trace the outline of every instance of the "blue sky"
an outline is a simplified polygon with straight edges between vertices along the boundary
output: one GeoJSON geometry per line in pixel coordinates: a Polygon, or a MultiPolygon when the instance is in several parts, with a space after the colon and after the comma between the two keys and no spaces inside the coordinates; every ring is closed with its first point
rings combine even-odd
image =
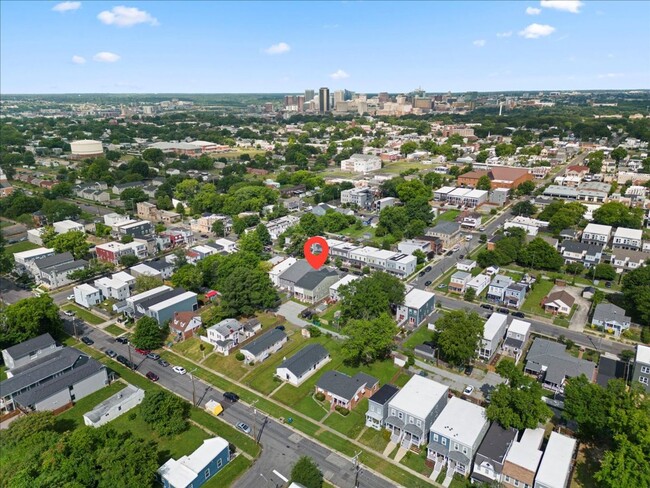
{"type": "Polygon", "coordinates": [[[566,2],[545,1],[407,2],[105,2],[95,1],[37,2],[1,1],[0,6],[0,89],[2,93],[76,93],[91,92],[138,93],[302,92],[305,88],[346,88],[359,92],[407,92],[419,86],[429,91],[469,91],[650,88],[650,1],[604,2],[575,0],[566,2]]]}

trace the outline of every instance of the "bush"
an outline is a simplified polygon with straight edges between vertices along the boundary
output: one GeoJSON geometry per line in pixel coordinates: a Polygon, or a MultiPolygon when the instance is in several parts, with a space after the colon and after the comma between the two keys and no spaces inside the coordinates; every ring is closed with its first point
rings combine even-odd
{"type": "Polygon", "coordinates": [[[336,411],[342,415],[345,416],[349,415],[350,411],[347,409],[341,406],[337,405],[335,408],[336,411]]]}
{"type": "Polygon", "coordinates": [[[641,341],[645,344],[650,344],[650,326],[643,326],[641,329],[641,341]]]}
{"type": "Polygon", "coordinates": [[[130,414],[129,412],[128,419],[131,421],[135,420],[137,417],[137,413],[135,412],[131,412],[130,414]]]}
{"type": "Polygon", "coordinates": [[[245,358],[244,354],[240,352],[237,352],[236,357],[235,355],[236,360],[241,361],[243,361],[245,358]]]}
{"type": "Polygon", "coordinates": [[[384,429],[383,429],[381,433],[382,433],[382,438],[387,441],[389,441],[391,437],[391,431],[384,429]]]}
{"type": "Polygon", "coordinates": [[[317,392],[315,395],[315,398],[319,401],[324,401],[325,399],[325,394],[321,392],[317,392]]]}
{"type": "Polygon", "coordinates": [[[321,336],[322,332],[321,331],[318,327],[312,326],[308,328],[310,335],[313,338],[321,336]]]}

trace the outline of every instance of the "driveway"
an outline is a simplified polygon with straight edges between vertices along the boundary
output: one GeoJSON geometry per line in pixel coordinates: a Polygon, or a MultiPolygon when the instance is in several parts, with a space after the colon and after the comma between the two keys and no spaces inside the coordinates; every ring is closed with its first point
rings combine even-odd
{"type": "Polygon", "coordinates": [[[287,321],[294,325],[301,327],[309,327],[313,324],[302,319],[300,315],[302,311],[308,308],[307,306],[298,303],[290,300],[282,304],[279,308],[277,314],[285,317],[287,321]]]}
{"type": "Polygon", "coordinates": [[[12,304],[24,299],[29,298],[34,296],[31,291],[21,289],[8,279],[3,276],[0,280],[0,297],[2,301],[8,304],[12,304]]]}
{"type": "Polygon", "coordinates": [[[415,366],[428,372],[428,378],[432,379],[440,383],[444,384],[457,391],[462,392],[467,385],[473,385],[475,390],[472,396],[480,398],[485,396],[499,384],[505,381],[498,374],[491,372],[485,373],[477,368],[474,368],[471,376],[462,375],[451,372],[416,359],[415,366]]]}
{"type": "Polygon", "coordinates": [[[575,304],[577,307],[575,312],[570,321],[569,328],[571,330],[579,332],[583,332],[584,328],[588,320],[588,314],[590,307],[590,302],[581,296],[582,289],[577,287],[569,286],[564,287],[554,286],[549,294],[558,291],[565,291],[575,298],[575,304]]]}

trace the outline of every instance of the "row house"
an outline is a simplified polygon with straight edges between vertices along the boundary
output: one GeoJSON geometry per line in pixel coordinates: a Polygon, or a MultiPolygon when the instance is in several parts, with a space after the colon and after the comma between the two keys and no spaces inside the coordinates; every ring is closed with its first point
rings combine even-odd
{"type": "Polygon", "coordinates": [[[514,280],[508,276],[504,275],[499,275],[495,275],[490,284],[488,290],[486,297],[488,301],[499,303],[503,302],[505,295],[505,291],[510,285],[514,283],[514,280]]]}
{"type": "Polygon", "coordinates": [[[94,286],[101,291],[101,292],[105,300],[110,298],[118,301],[122,301],[129,297],[135,286],[136,278],[125,272],[114,273],[111,277],[103,277],[94,281],[94,286]]]}
{"type": "Polygon", "coordinates": [[[585,227],[580,240],[584,243],[597,245],[602,247],[607,246],[611,238],[612,232],[612,227],[610,226],[591,223],[585,227]]]}
{"type": "Polygon", "coordinates": [[[504,464],[508,453],[512,445],[517,441],[518,432],[515,428],[505,429],[497,422],[493,422],[489,428],[483,440],[476,453],[471,479],[473,483],[487,484],[489,486],[498,485],[502,481],[504,464]]]}
{"type": "Polygon", "coordinates": [[[505,306],[513,308],[518,309],[522,306],[525,300],[526,295],[528,288],[525,284],[519,283],[511,283],[505,290],[504,298],[503,302],[505,306]]]}
{"type": "Polygon", "coordinates": [[[640,229],[632,229],[620,227],[614,233],[612,241],[612,248],[616,249],[617,248],[627,250],[637,251],[642,248],[643,240],[643,231],[640,229]]]}
{"type": "Polygon", "coordinates": [[[470,273],[462,271],[456,271],[451,277],[448,287],[449,292],[461,294],[465,293],[467,285],[472,278],[472,276],[470,273]]]}
{"type": "Polygon", "coordinates": [[[506,487],[522,488],[526,486],[530,488],[534,486],[535,476],[543,454],[541,447],[544,437],[544,429],[538,428],[536,429],[526,429],[522,435],[520,440],[514,442],[511,446],[506,456],[502,472],[501,483],[506,487]]]}
{"type": "Polygon", "coordinates": [[[461,238],[460,229],[460,224],[448,221],[442,221],[434,227],[425,229],[425,235],[428,237],[436,237],[441,239],[445,249],[451,249],[455,244],[459,242],[461,238]]]}
{"type": "Polygon", "coordinates": [[[213,247],[206,245],[197,245],[186,251],[186,255],[188,263],[196,265],[200,261],[211,255],[217,254],[217,250],[213,247]]]}
{"type": "Polygon", "coordinates": [[[99,260],[115,264],[119,263],[120,258],[126,255],[134,255],[140,259],[147,257],[147,248],[146,243],[135,241],[125,244],[114,241],[109,243],[99,244],[95,247],[95,252],[99,260]]]}
{"type": "Polygon", "coordinates": [[[373,269],[380,270],[401,277],[406,277],[415,272],[418,259],[414,256],[392,251],[378,249],[370,246],[360,246],[343,242],[330,240],[328,244],[330,248],[330,255],[334,258],[339,257],[344,261],[356,266],[361,267],[367,266],[373,269]]]}
{"type": "Polygon", "coordinates": [[[84,260],[75,260],[70,252],[65,252],[34,261],[33,265],[30,268],[37,283],[46,285],[48,288],[53,289],[65,286],[75,281],[70,279],[69,275],[74,272],[88,267],[88,262],[84,260]]]}
{"type": "MultiPolygon", "coordinates": [[[[188,245],[192,245],[194,242],[194,236],[191,230],[180,228],[170,228],[158,234],[158,239],[162,239],[161,243],[167,242],[169,247],[175,247],[188,245]]],[[[163,246],[161,249],[165,249],[163,246]]],[[[160,248],[160,242],[159,245],[160,248]]]]}
{"type": "Polygon", "coordinates": [[[73,291],[75,303],[82,306],[86,308],[90,308],[97,305],[103,301],[102,292],[98,289],[88,284],[84,283],[74,287],[73,291]]]}
{"type": "Polygon", "coordinates": [[[471,279],[467,284],[467,287],[472,288],[476,291],[476,296],[478,296],[489,286],[490,282],[490,277],[484,274],[479,274],[471,279]]]}
{"type": "Polygon", "coordinates": [[[479,348],[477,351],[479,358],[489,362],[497,351],[506,332],[507,326],[508,315],[499,313],[492,313],[491,315],[484,325],[483,334],[479,348]]]}
{"type": "Polygon", "coordinates": [[[214,223],[218,221],[222,222],[224,226],[224,232],[227,236],[232,230],[232,219],[229,217],[224,215],[210,214],[204,214],[197,219],[193,219],[189,221],[190,229],[193,231],[200,234],[211,234],[214,223]]]}
{"type": "Polygon", "coordinates": [[[646,261],[650,260],[650,254],[646,252],[630,250],[624,250],[616,248],[612,250],[611,261],[611,265],[614,266],[619,273],[636,269],[642,266],[646,261]]]}
{"type": "Polygon", "coordinates": [[[535,488],[563,488],[569,485],[570,481],[570,477],[573,465],[573,458],[576,450],[577,440],[555,432],[551,432],[535,477],[535,488]]]}
{"type": "Polygon", "coordinates": [[[435,306],[435,294],[414,288],[405,295],[403,304],[398,306],[396,315],[398,325],[407,325],[410,327],[416,327],[424,321],[426,317],[433,313],[435,306]]]}
{"type": "Polygon", "coordinates": [[[532,323],[517,319],[513,319],[507,329],[506,336],[502,346],[502,352],[507,355],[514,358],[516,363],[518,363],[529,337],[531,324],[532,323]]]}
{"type": "Polygon", "coordinates": [[[565,261],[566,264],[578,262],[589,268],[601,262],[604,247],[589,243],[570,240],[564,240],[560,245],[560,252],[565,261]]]}
{"type": "Polygon", "coordinates": [[[366,421],[365,425],[376,430],[381,430],[384,426],[384,422],[388,415],[388,407],[389,403],[398,392],[399,388],[390,384],[385,384],[370,397],[368,403],[368,409],[366,413],[366,421]]]}
{"type": "Polygon", "coordinates": [[[272,240],[277,240],[281,234],[282,234],[291,227],[292,227],[298,224],[300,220],[298,217],[291,215],[286,215],[288,216],[281,217],[268,222],[264,224],[266,227],[270,235],[272,240]]]}
{"type": "Polygon", "coordinates": [[[160,222],[165,224],[169,224],[181,221],[183,217],[179,214],[171,211],[158,209],[157,206],[148,202],[137,202],[137,215],[142,219],[154,222],[160,222]]]}
{"type": "Polygon", "coordinates": [[[150,221],[144,220],[134,221],[117,226],[114,232],[115,237],[128,236],[135,238],[143,238],[151,235],[153,231],[153,226],[150,221]]]}

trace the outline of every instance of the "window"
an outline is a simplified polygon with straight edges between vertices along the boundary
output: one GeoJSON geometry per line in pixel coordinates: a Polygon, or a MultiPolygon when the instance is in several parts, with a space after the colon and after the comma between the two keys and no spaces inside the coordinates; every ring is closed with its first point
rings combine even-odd
{"type": "Polygon", "coordinates": [[[511,478],[507,475],[505,475],[505,481],[509,483],[511,480],[511,478]]]}
{"type": "Polygon", "coordinates": [[[438,434],[435,434],[434,432],[433,438],[434,442],[438,442],[439,438],[438,434]]]}
{"type": "Polygon", "coordinates": [[[642,384],[649,385],[649,379],[650,378],[641,376],[640,375],[639,380],[642,384]]]}
{"type": "Polygon", "coordinates": [[[514,480],[514,485],[515,487],[519,487],[519,480],[515,479],[514,480]]]}
{"type": "Polygon", "coordinates": [[[391,409],[391,416],[395,416],[396,415],[396,411],[395,409],[391,409]]]}
{"type": "Polygon", "coordinates": [[[646,373],[644,374],[650,373],[650,367],[646,366],[642,366],[641,369],[641,373],[646,373]]]}
{"type": "Polygon", "coordinates": [[[443,445],[445,445],[446,447],[447,443],[447,439],[443,437],[441,440],[443,445]]]}
{"type": "Polygon", "coordinates": [[[465,447],[464,446],[462,450],[463,454],[467,454],[467,448],[465,447]]]}
{"type": "Polygon", "coordinates": [[[416,424],[419,428],[420,427],[422,426],[422,422],[421,420],[417,420],[416,424]]]}
{"type": "Polygon", "coordinates": [[[217,461],[217,468],[220,468],[221,467],[223,463],[221,458],[220,457],[217,461]]]}
{"type": "Polygon", "coordinates": [[[403,419],[404,415],[403,412],[398,412],[398,417],[400,420],[403,419]]]}
{"type": "Polygon", "coordinates": [[[205,479],[208,479],[210,476],[211,475],[210,470],[208,467],[206,470],[205,468],[204,475],[205,479]]]}
{"type": "Polygon", "coordinates": [[[409,423],[412,424],[414,423],[414,418],[411,416],[409,416],[409,423]]]}

